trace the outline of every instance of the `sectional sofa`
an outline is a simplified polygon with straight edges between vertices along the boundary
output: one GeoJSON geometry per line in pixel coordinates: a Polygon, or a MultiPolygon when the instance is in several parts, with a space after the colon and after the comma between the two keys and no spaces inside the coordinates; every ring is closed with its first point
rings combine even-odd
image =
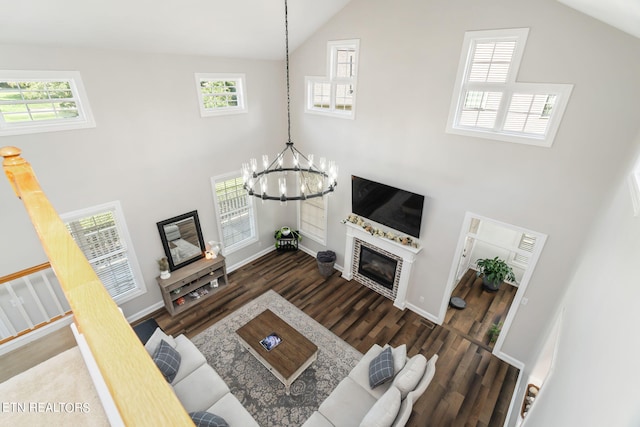
{"type": "MultiPolygon", "coordinates": [[[[212,414],[224,420],[229,426],[254,427],[259,427],[257,422],[232,393],[224,381],[212,367],[208,365],[204,356],[186,336],[180,335],[174,338],[157,328],[145,344],[145,348],[157,364],[158,351],[162,341],[174,350],[180,355],[178,367],[172,371],[168,379],[176,395],[188,413],[195,414],[191,416],[208,417],[207,413],[212,414]]],[[[162,364],[158,366],[167,378],[166,370],[162,364]]],[[[175,363],[174,356],[168,364],[175,363]]]]}
{"type": "Polygon", "coordinates": [[[386,426],[401,427],[406,424],[411,414],[413,403],[422,395],[433,378],[438,355],[432,356],[428,361],[421,353],[407,359],[405,345],[394,348],[373,345],[352,370],[303,425],[303,427],[381,427],[386,426]],[[391,377],[377,386],[371,387],[372,373],[383,352],[389,348],[391,352],[393,366],[388,373],[391,377]]]}

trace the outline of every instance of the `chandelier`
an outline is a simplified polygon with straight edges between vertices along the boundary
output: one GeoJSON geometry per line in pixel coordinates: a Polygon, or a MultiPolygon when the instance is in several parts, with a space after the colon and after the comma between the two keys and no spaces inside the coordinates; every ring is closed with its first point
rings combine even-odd
{"type": "Polygon", "coordinates": [[[287,113],[288,137],[285,148],[271,160],[267,154],[262,156],[262,170],[258,171],[258,162],[256,158],[251,158],[248,163],[242,163],[243,188],[251,195],[266,200],[278,200],[282,202],[308,199],[323,196],[334,191],[337,184],[337,178],[338,168],[333,161],[327,162],[324,157],[320,158],[317,165],[314,161],[314,156],[310,154],[306,156],[296,149],[291,139],[291,123],[290,100],[288,24],[287,0],[285,0],[285,31],[286,65],[287,113]],[[288,191],[286,182],[290,183],[288,191]]]}

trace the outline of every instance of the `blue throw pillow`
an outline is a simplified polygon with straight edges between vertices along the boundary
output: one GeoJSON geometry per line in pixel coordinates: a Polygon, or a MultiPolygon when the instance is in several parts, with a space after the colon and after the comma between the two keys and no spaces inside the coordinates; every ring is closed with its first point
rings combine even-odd
{"type": "Polygon", "coordinates": [[[164,376],[166,380],[170,383],[174,380],[180,366],[181,360],[181,355],[165,341],[161,340],[160,344],[154,354],[153,359],[157,366],[164,376]]]}
{"type": "Polygon", "coordinates": [[[197,411],[189,413],[189,414],[196,427],[229,427],[228,423],[221,417],[217,415],[204,411],[197,411]]]}
{"type": "Polygon", "coordinates": [[[369,369],[369,379],[370,387],[374,388],[392,379],[394,375],[394,364],[391,347],[388,347],[384,350],[370,362],[369,369]]]}

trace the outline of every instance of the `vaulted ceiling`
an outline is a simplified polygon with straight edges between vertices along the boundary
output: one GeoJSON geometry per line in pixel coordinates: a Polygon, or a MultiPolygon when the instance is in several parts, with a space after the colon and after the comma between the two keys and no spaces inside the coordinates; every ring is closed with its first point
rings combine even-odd
{"type": "MultiPolygon", "coordinates": [[[[138,51],[268,59],[282,59],[284,55],[284,0],[120,0],[98,1],[76,0],[21,0],[3,2],[1,9],[0,43],[30,44],[75,47],[92,47],[138,51]]],[[[294,49],[345,6],[351,0],[288,0],[290,50],[294,49]]]]}
{"type": "MultiPolygon", "coordinates": [[[[99,2],[83,0],[21,0],[2,2],[2,24],[0,28],[0,43],[30,44],[73,47],[91,47],[137,51],[266,59],[282,59],[284,55],[284,0],[112,0],[99,2]]],[[[352,0],[288,0],[290,50],[294,49],[352,0]]],[[[640,38],[640,0],[557,0],[564,4],[640,38]]]]}

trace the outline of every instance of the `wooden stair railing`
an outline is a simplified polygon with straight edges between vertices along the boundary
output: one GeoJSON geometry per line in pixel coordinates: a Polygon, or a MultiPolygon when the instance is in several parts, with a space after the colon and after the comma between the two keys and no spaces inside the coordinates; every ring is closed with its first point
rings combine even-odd
{"type": "MultiPolygon", "coordinates": [[[[42,322],[33,325],[33,326],[20,331],[16,331],[14,334],[0,340],[0,345],[4,344],[20,337],[26,335],[65,317],[72,313],[71,311],[64,311],[66,312],[53,316],[45,316],[49,318],[42,322]]],[[[46,262],[5,276],[0,277],[0,286],[23,278],[27,278],[32,275],[46,270],[51,268],[50,262],[46,262]]]]}
{"type": "Polygon", "coordinates": [[[22,200],[72,310],[76,325],[85,338],[123,421],[126,426],[193,426],[191,419],[125,319],[69,233],[64,224],[42,190],[29,163],[20,156],[21,150],[15,147],[2,147],[0,155],[4,157],[3,165],[6,174],[17,196],[22,200]]]}

